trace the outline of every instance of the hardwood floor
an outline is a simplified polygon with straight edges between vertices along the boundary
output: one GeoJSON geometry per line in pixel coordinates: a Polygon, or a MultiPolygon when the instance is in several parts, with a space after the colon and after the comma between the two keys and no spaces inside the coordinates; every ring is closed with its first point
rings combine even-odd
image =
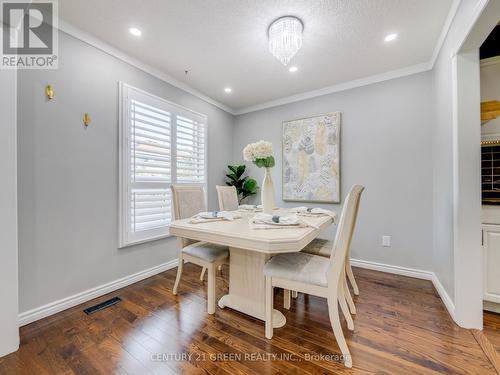
{"type": "MultiPolygon", "coordinates": [[[[0,374],[175,374],[179,373],[244,374],[308,374],[328,373],[363,374],[376,373],[401,374],[496,374],[495,370],[477,343],[471,332],[460,328],[454,324],[430,282],[361,269],[354,269],[361,295],[355,298],[358,314],[354,316],[355,332],[347,331],[343,320],[344,332],[353,357],[354,368],[348,369],[334,359],[340,352],[330,328],[326,300],[300,294],[298,299],[292,301],[292,310],[282,310],[283,298],[282,291],[276,291],[275,306],[286,315],[287,323],[284,328],[275,329],[272,341],[264,338],[264,323],[231,310],[217,308],[215,316],[206,315],[206,287],[198,280],[200,267],[187,264],[180,284],[178,297],[171,294],[177,269],[168,271],[110,294],[21,328],[21,346],[18,352],[0,359],[0,374]],[[81,310],[117,295],[124,301],[87,317],[81,310]]],[[[218,297],[226,290],[228,269],[224,267],[222,276],[217,279],[218,297]]]]}
{"type": "Polygon", "coordinates": [[[500,353],[500,314],[487,311],[483,311],[483,326],[484,324],[483,330],[488,339],[493,345],[498,353],[500,353]]]}

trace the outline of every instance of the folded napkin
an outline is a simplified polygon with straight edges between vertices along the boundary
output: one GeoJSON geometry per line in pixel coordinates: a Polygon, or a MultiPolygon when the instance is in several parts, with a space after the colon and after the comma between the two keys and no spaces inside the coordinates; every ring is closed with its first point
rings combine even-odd
{"type": "Polygon", "coordinates": [[[246,211],[252,211],[250,212],[261,211],[262,209],[262,205],[257,205],[243,204],[238,207],[239,210],[246,211]]]}
{"type": "Polygon", "coordinates": [[[215,221],[221,221],[223,220],[232,221],[236,219],[241,218],[241,215],[236,212],[230,211],[213,211],[211,212],[202,212],[197,214],[190,218],[189,223],[195,224],[196,223],[201,223],[215,221]]]}
{"type": "Polygon", "coordinates": [[[257,213],[250,221],[253,229],[269,229],[297,227],[303,227],[312,226],[312,225],[301,220],[295,214],[291,215],[283,216],[274,215],[263,213],[257,213]]]}
{"type": "Polygon", "coordinates": [[[333,220],[337,220],[336,219],[337,214],[334,211],[328,210],[321,208],[310,208],[303,206],[300,207],[292,208],[291,211],[296,213],[302,216],[323,216],[321,215],[330,216],[333,220]]]}

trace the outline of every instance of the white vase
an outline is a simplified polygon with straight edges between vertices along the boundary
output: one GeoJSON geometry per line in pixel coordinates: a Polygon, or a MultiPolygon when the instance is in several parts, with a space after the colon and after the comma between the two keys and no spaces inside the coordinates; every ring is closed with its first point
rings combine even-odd
{"type": "Polygon", "coordinates": [[[261,191],[261,197],[263,209],[263,212],[266,213],[272,214],[275,207],[274,194],[274,189],[273,182],[271,176],[270,168],[265,168],[265,172],[264,177],[262,184],[261,191]]]}

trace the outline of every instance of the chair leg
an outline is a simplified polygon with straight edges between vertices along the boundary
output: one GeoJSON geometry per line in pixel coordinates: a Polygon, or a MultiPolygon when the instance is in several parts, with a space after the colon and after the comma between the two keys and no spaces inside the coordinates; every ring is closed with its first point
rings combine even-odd
{"type": "Polygon", "coordinates": [[[204,280],[204,276],[207,269],[206,267],[203,267],[200,275],[200,281],[203,281],[204,280]]]}
{"type": "Polygon", "coordinates": [[[351,314],[356,314],[356,308],[354,303],[348,286],[347,280],[348,279],[344,277],[344,291],[347,303],[351,314]]]}
{"type": "Polygon", "coordinates": [[[336,295],[328,299],[328,304],[329,316],[332,328],[334,334],[340,349],[344,358],[344,363],[346,367],[351,368],[352,366],[352,359],[344,336],[342,330],[339,317],[338,306],[338,296],[336,295]]]}
{"type": "Polygon", "coordinates": [[[356,296],[359,295],[359,289],[355,279],[351,265],[349,259],[347,259],[346,262],[346,269],[347,275],[351,284],[353,288],[353,291],[356,296]]]}
{"type": "Polygon", "coordinates": [[[287,289],[284,289],[284,305],[283,307],[288,310],[290,309],[291,305],[291,291],[287,289]]]}
{"type": "Polygon", "coordinates": [[[174,285],[173,292],[174,295],[177,295],[178,287],[181,277],[183,270],[183,266],[184,262],[182,254],[180,251],[178,263],[178,268],[176,278],[174,285]]]}
{"type": "Polygon", "coordinates": [[[272,319],[273,313],[273,294],[272,277],[266,276],[265,291],[265,337],[270,340],[273,336],[273,323],[272,319]]]}
{"type": "Polygon", "coordinates": [[[212,263],[208,268],[208,283],[207,290],[208,288],[207,295],[207,310],[208,314],[214,314],[215,312],[215,291],[216,269],[215,267],[212,263]]]}
{"type": "Polygon", "coordinates": [[[346,297],[344,291],[343,285],[342,281],[339,286],[338,297],[338,301],[341,307],[342,312],[346,320],[348,329],[352,331],[354,330],[354,324],[348,307],[346,301],[346,297]]]}
{"type": "Polygon", "coordinates": [[[292,293],[292,298],[294,298],[294,299],[298,298],[298,293],[299,292],[295,291],[290,292],[292,293]]]}

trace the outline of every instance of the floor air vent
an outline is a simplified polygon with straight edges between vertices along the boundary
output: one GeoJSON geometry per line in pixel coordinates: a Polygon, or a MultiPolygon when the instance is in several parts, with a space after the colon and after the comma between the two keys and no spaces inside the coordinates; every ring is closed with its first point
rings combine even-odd
{"type": "Polygon", "coordinates": [[[103,302],[94,306],[87,308],[83,310],[87,315],[90,315],[97,312],[116,304],[122,300],[118,297],[115,297],[111,299],[103,302]]]}

